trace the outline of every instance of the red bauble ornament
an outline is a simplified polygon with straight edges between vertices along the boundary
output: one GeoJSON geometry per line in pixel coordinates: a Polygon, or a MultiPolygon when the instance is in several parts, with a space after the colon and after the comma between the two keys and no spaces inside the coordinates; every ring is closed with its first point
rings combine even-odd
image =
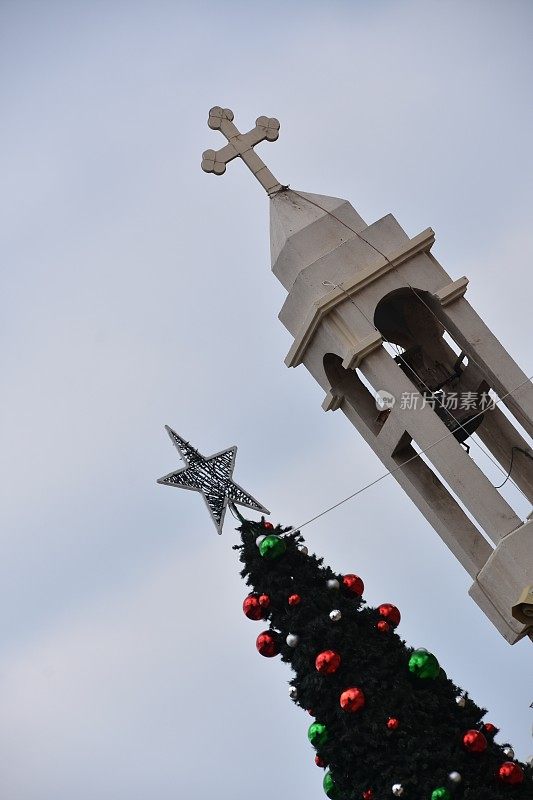
{"type": "Polygon", "coordinates": [[[390,730],[396,730],[399,726],[399,722],[398,718],[390,717],[387,722],[387,728],[390,730]]]}
{"type": "Polygon", "coordinates": [[[243,611],[246,617],[255,621],[264,619],[265,617],[264,611],[260,604],[258,596],[254,594],[251,594],[247,596],[243,602],[243,611]]]}
{"type": "Polygon", "coordinates": [[[274,528],[274,526],[272,523],[268,521],[264,521],[263,523],[263,527],[266,529],[270,529],[269,530],[274,528]]]}
{"type": "Polygon", "coordinates": [[[307,713],[312,716],[314,716],[314,710],[312,709],[307,709],[307,713]]]}
{"type": "Polygon", "coordinates": [[[315,665],[318,672],[322,674],[334,674],[338,669],[341,662],[341,658],[339,654],[332,650],[327,650],[318,654],[315,661],[315,665]]]}
{"type": "Polygon", "coordinates": [[[298,605],[301,601],[301,599],[300,595],[296,594],[291,594],[288,598],[288,603],[290,607],[298,605]]]}
{"type": "Polygon", "coordinates": [[[362,579],[358,576],[354,574],[347,574],[342,577],[342,583],[345,589],[356,595],[361,596],[364,591],[364,583],[362,579]]]}
{"type": "Polygon", "coordinates": [[[324,768],[327,766],[327,762],[317,754],[315,757],[315,761],[316,765],[322,768],[324,768]]]}
{"type": "Polygon", "coordinates": [[[487,748],[487,741],[484,735],[479,731],[472,729],[466,732],[463,736],[463,744],[468,751],[472,753],[479,753],[484,752],[487,748]]]}
{"type": "Polygon", "coordinates": [[[377,621],[376,627],[380,632],[385,633],[389,632],[391,628],[391,627],[388,622],[382,620],[378,622],[377,621]]]}
{"type": "Polygon", "coordinates": [[[401,615],[399,609],[393,605],[388,603],[380,605],[377,609],[381,617],[394,627],[395,627],[400,623],[401,615]]]}
{"type": "Polygon", "coordinates": [[[362,795],[363,800],[373,800],[374,796],[374,794],[372,789],[367,789],[369,790],[364,791],[362,795]]]}
{"type": "Polygon", "coordinates": [[[365,697],[363,691],[357,687],[352,687],[345,690],[340,696],[340,705],[343,710],[350,712],[356,712],[362,709],[365,704],[365,697]]]}
{"type": "Polygon", "coordinates": [[[518,764],[509,761],[501,764],[497,771],[498,778],[501,782],[512,785],[517,785],[522,783],[525,777],[523,771],[518,764]]]}
{"type": "Polygon", "coordinates": [[[498,730],[495,725],[489,722],[483,725],[482,731],[486,734],[490,736],[495,736],[498,730]]]}
{"type": "Polygon", "coordinates": [[[264,631],[257,637],[256,644],[256,648],[260,654],[266,657],[271,657],[276,656],[279,652],[279,646],[277,637],[273,631],[264,631]]]}
{"type": "Polygon", "coordinates": [[[270,599],[269,595],[265,594],[261,594],[258,599],[259,603],[262,608],[268,608],[270,605],[270,599]]]}

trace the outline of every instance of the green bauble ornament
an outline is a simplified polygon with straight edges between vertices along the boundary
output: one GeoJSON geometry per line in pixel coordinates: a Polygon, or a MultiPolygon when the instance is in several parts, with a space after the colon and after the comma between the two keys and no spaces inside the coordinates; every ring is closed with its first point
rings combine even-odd
{"type": "Polygon", "coordinates": [[[321,723],[315,722],[310,725],[308,732],[308,738],[310,742],[315,748],[319,748],[325,744],[328,738],[328,733],[325,725],[321,723]]]}
{"type": "Polygon", "coordinates": [[[418,649],[413,652],[409,660],[409,669],[412,674],[421,679],[434,679],[439,675],[440,667],[437,658],[431,653],[424,649],[418,649]]]}
{"type": "Polygon", "coordinates": [[[276,535],[272,534],[265,537],[259,544],[259,551],[261,556],[269,560],[273,560],[283,555],[286,550],[286,544],[285,540],[276,535]]]}
{"type": "Polygon", "coordinates": [[[336,800],[339,796],[339,790],[334,781],[332,777],[330,772],[326,772],[324,776],[323,783],[324,792],[330,800],[336,800]]]}
{"type": "Polygon", "coordinates": [[[439,787],[434,789],[431,795],[431,800],[451,800],[452,796],[451,792],[447,788],[443,787],[439,787]]]}

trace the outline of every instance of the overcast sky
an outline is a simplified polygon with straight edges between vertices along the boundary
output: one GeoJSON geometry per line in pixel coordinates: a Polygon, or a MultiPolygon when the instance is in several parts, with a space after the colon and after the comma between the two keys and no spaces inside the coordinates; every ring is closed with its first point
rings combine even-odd
{"type": "MultiPolygon", "coordinates": [[[[322,778],[305,735],[310,719],[287,699],[288,667],[255,653],[257,625],[244,618],[231,517],[218,538],[200,496],[156,485],[155,479],[181,465],[162,427],[167,422],[206,454],[238,444],[236,479],[286,524],[301,522],[380,474],[384,468],[340,412],[323,414],[323,392],[303,367],[288,371],[283,362],[292,340],[276,317],[286,294],[269,269],[268,206],[266,195],[242,163],[233,162],[221,179],[200,171],[201,152],[225,143],[205,122],[212,105],[230,106],[242,131],[263,114],[281,119],[280,139],[257,148],[277,178],[301,190],[346,197],[369,223],[392,211],[411,237],[431,225],[438,235],[433,251],[453,277],[470,276],[469,299],[528,374],[533,372],[530,350],[532,273],[533,9],[528,0],[425,0],[345,2],[66,2],[6,0],[0,5],[2,118],[2,417],[0,605],[0,788],[8,800],[124,800],[323,798],[322,778]]],[[[305,530],[308,544],[338,570],[363,576],[368,603],[393,602],[402,610],[401,633],[409,643],[434,651],[451,678],[467,688],[523,759],[531,753],[531,642],[508,646],[467,595],[470,579],[391,477],[305,530]]]]}

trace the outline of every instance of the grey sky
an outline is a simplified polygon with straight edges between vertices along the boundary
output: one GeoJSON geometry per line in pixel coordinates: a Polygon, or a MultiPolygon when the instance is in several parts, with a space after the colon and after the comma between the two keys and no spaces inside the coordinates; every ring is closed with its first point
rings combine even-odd
{"type": "MultiPolygon", "coordinates": [[[[280,140],[260,145],[260,153],[279,180],[298,189],[348,198],[368,222],[392,211],[411,236],[431,225],[438,234],[434,252],[453,277],[470,276],[469,298],[529,375],[533,372],[530,350],[533,104],[532,4],[484,1],[199,3],[159,2],[5,2],[1,5],[2,201],[2,555],[0,562],[0,788],[8,800],[169,800],[179,798],[324,798],[306,731],[310,720],[287,699],[288,669],[258,656],[253,645],[259,629],[241,615],[244,586],[239,578],[230,517],[219,539],[199,496],[156,485],[155,479],[180,465],[162,426],[168,423],[207,454],[238,443],[236,479],[286,524],[303,521],[382,472],[382,466],[341,415],[321,412],[322,392],[303,368],[288,371],[282,361],[292,341],[276,317],[286,294],[269,270],[267,196],[241,163],[231,163],[222,179],[201,172],[201,151],[224,143],[205,123],[212,104],[231,106],[243,131],[262,113],[281,119],[280,140]]],[[[531,644],[506,645],[467,596],[468,577],[391,478],[305,530],[308,543],[339,571],[361,573],[369,603],[394,602],[402,611],[401,633],[409,643],[433,650],[452,679],[468,688],[522,758],[531,752],[531,644]]]]}

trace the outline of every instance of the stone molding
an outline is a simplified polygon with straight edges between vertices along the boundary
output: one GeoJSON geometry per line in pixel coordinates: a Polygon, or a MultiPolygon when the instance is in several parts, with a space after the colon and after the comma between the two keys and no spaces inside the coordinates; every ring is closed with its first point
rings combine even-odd
{"type": "Polygon", "coordinates": [[[428,228],[409,241],[406,245],[396,252],[390,257],[380,256],[373,265],[359,270],[353,279],[341,288],[336,288],[318,300],[314,302],[307,316],[306,320],[297,334],[293,344],[285,360],[287,367],[296,367],[301,363],[316,331],[323,320],[329,313],[345,300],[375,281],[388,272],[421,253],[429,252],[435,240],[435,234],[432,229],[428,228]]]}
{"type": "Polygon", "coordinates": [[[469,280],[465,275],[435,292],[435,296],[439,299],[440,303],[444,308],[464,295],[468,286],[469,280]]]}

